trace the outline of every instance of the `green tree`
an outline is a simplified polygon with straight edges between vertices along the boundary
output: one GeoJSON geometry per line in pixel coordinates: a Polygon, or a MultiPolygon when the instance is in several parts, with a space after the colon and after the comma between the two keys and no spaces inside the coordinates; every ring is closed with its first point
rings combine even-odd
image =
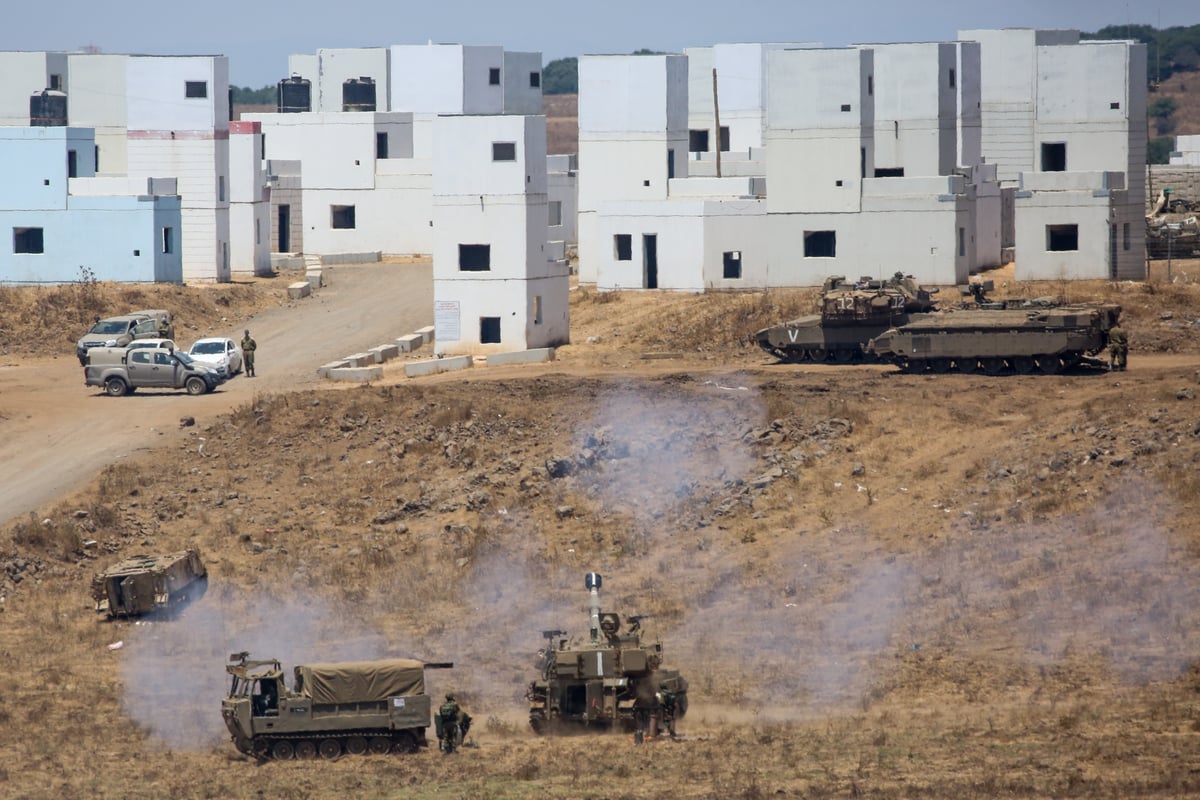
{"type": "Polygon", "coordinates": [[[1154,84],[1169,77],[1176,72],[1193,70],[1200,66],[1200,25],[1180,26],[1159,29],[1146,25],[1110,25],[1094,33],[1081,33],[1081,39],[1127,39],[1139,41],[1147,45],[1147,77],[1149,83],[1154,84]]]}
{"type": "Polygon", "coordinates": [[[1170,117],[1178,108],[1177,102],[1172,97],[1163,97],[1155,100],[1150,104],[1147,110],[1148,115],[1152,117],[1170,117]]]}
{"type": "Polygon", "coordinates": [[[1147,153],[1147,162],[1150,164],[1165,164],[1169,163],[1169,156],[1173,149],[1174,143],[1174,138],[1168,136],[1153,139],[1149,142],[1147,153]]]}
{"type": "Polygon", "coordinates": [[[550,61],[542,68],[542,89],[544,94],[578,94],[578,67],[577,58],[570,57],[550,61]]]}
{"type": "Polygon", "coordinates": [[[231,86],[233,103],[241,105],[274,105],[276,101],[276,87],[272,85],[255,90],[248,87],[231,86]]]}

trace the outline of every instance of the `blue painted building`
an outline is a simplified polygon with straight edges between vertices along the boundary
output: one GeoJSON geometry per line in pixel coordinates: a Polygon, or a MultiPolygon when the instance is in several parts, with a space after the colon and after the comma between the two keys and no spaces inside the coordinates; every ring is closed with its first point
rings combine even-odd
{"type": "Polygon", "coordinates": [[[181,248],[181,203],[174,178],[96,177],[94,130],[88,127],[0,127],[0,238],[0,283],[20,284],[65,283],[80,280],[84,275],[99,281],[181,283],[183,279],[181,248]]]}

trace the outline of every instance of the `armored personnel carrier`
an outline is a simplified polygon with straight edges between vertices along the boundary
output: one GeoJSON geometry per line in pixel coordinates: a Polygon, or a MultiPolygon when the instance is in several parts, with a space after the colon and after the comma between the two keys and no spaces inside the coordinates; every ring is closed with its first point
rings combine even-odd
{"type": "Polygon", "coordinates": [[[801,317],[757,332],[754,337],[761,348],[780,360],[792,362],[809,361],[820,362],[849,363],[864,359],[864,345],[873,337],[892,327],[904,324],[915,314],[932,311],[934,305],[932,296],[937,290],[925,290],[910,276],[897,272],[892,278],[884,280],[862,279],[855,283],[848,283],[843,276],[830,276],[824,283],[818,305],[818,313],[801,317]]]}
{"type": "Polygon", "coordinates": [[[232,677],[229,693],[222,703],[222,716],[238,751],[265,760],[336,758],[344,753],[359,755],[367,753],[412,752],[427,745],[426,730],[431,720],[431,698],[425,693],[424,670],[453,667],[451,663],[429,663],[406,659],[296,665],[291,688],[287,686],[281,664],[276,660],[251,660],[246,652],[232,654],[226,670],[232,677]]]}
{"type": "Polygon", "coordinates": [[[1051,375],[1087,363],[1103,367],[1102,362],[1089,362],[1087,358],[1103,351],[1108,346],[1108,332],[1118,324],[1121,306],[1102,304],[975,310],[958,310],[923,316],[882,332],[867,344],[868,352],[896,364],[906,371],[943,373],[953,371],[994,375],[1008,373],[1027,374],[1037,371],[1051,375]]]}
{"type": "Polygon", "coordinates": [[[207,572],[197,550],[186,550],[164,555],[139,555],[128,558],[94,576],[92,583],[92,593],[97,613],[106,613],[110,617],[125,617],[175,610],[202,596],[207,588],[207,572]]]}
{"type": "Polygon", "coordinates": [[[587,573],[584,586],[590,591],[590,620],[588,636],[571,640],[563,630],[543,631],[548,645],[539,652],[536,666],[540,673],[539,678],[531,682],[526,695],[530,703],[530,725],[536,733],[591,727],[601,729],[621,728],[653,737],[662,729],[673,734],[675,720],[683,717],[687,710],[687,682],[676,670],[662,667],[663,649],[661,643],[644,643],[640,629],[642,616],[627,616],[628,628],[622,630],[622,620],[617,613],[601,611],[598,599],[603,577],[597,573],[587,573]]]}

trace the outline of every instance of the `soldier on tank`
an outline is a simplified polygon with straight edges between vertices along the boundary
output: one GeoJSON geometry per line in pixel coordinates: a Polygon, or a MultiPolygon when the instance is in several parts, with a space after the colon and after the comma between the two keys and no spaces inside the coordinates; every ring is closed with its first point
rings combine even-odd
{"type": "Polygon", "coordinates": [[[1110,354],[1110,369],[1114,371],[1125,371],[1127,362],[1128,342],[1127,335],[1123,328],[1118,325],[1110,329],[1108,338],[1110,354]]]}

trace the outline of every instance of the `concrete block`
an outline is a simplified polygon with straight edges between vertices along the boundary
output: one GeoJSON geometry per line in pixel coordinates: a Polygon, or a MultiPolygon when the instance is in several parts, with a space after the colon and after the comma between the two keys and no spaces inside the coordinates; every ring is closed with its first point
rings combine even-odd
{"type": "Polygon", "coordinates": [[[379,263],[382,259],[381,251],[367,251],[365,252],[354,252],[331,254],[325,254],[321,256],[322,263],[326,265],[339,264],[370,263],[379,263]]]}
{"type": "Polygon", "coordinates": [[[316,289],[326,285],[323,269],[307,269],[305,275],[306,285],[312,289],[316,289]]]}
{"type": "Polygon", "coordinates": [[[421,335],[423,343],[427,344],[433,342],[435,338],[434,333],[435,329],[434,326],[428,326],[423,328],[418,329],[415,333],[421,335]]]}
{"type": "Polygon", "coordinates": [[[409,377],[417,377],[437,374],[442,372],[453,371],[472,367],[473,360],[470,355],[416,362],[405,363],[405,374],[409,377]]]}
{"type": "Polygon", "coordinates": [[[369,349],[369,352],[376,356],[376,363],[384,363],[398,356],[399,352],[398,346],[394,344],[384,344],[369,349]]]}
{"type": "Polygon", "coordinates": [[[312,287],[309,282],[297,282],[288,285],[288,294],[290,299],[298,299],[310,296],[312,287]]]}
{"type": "Polygon", "coordinates": [[[424,342],[423,337],[419,334],[410,334],[397,338],[395,341],[398,348],[399,352],[411,352],[421,347],[424,342]]]}
{"type": "Polygon", "coordinates": [[[537,348],[521,351],[502,353],[492,353],[487,356],[487,366],[493,366],[549,362],[554,360],[555,348],[537,348]]]}
{"type": "Polygon", "coordinates": [[[326,377],[332,380],[354,382],[367,382],[382,379],[384,369],[380,366],[371,366],[367,367],[346,367],[331,369],[326,377]]]}
{"type": "Polygon", "coordinates": [[[358,353],[345,357],[345,360],[353,367],[362,367],[377,363],[374,353],[358,353]]]}
{"type": "Polygon", "coordinates": [[[347,360],[340,360],[338,361],[330,362],[318,368],[317,371],[319,377],[325,378],[329,377],[329,372],[334,369],[338,369],[351,366],[347,360]]]}
{"type": "Polygon", "coordinates": [[[298,270],[305,266],[303,258],[297,254],[285,253],[272,253],[270,259],[271,267],[275,270],[298,270]]]}

